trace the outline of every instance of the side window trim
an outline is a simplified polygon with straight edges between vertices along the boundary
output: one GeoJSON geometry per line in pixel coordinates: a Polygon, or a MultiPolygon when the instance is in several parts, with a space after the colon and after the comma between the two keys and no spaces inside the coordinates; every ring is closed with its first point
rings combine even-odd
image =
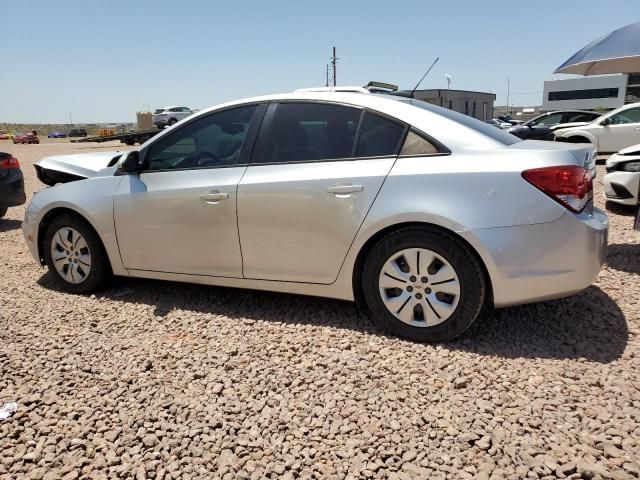
{"type": "Polygon", "coordinates": [[[364,107],[336,102],[300,100],[280,100],[271,102],[265,108],[265,112],[260,120],[260,124],[255,126],[256,131],[250,156],[247,160],[248,165],[259,166],[275,165],[304,164],[326,162],[349,161],[363,160],[377,158],[388,158],[392,157],[399,158],[422,156],[426,157],[450,155],[452,151],[439,141],[413,126],[397,118],[381,112],[364,107]],[[327,159],[309,160],[301,162],[259,162],[255,154],[260,151],[259,145],[266,140],[270,133],[278,106],[284,103],[308,103],[328,105],[342,105],[362,110],[359,120],[352,152],[350,157],[327,159]],[[357,149],[364,117],[367,112],[390,120],[404,127],[404,131],[400,138],[394,154],[381,156],[355,157],[355,153],[357,149]],[[414,155],[399,155],[407,136],[410,131],[422,137],[437,148],[437,153],[414,155]]]}
{"type": "Polygon", "coordinates": [[[215,169],[228,168],[247,166],[249,163],[249,157],[255,146],[259,128],[264,118],[269,103],[257,103],[253,102],[251,103],[234,105],[229,107],[213,111],[201,116],[194,116],[188,119],[185,123],[162,139],[169,138],[195,122],[220,113],[238,108],[257,106],[253,116],[240,153],[238,158],[238,162],[232,165],[214,166],[193,167],[177,169],[166,169],[152,170],[148,169],[149,156],[152,149],[156,142],[162,140],[158,138],[143,149],[141,157],[141,174],[160,172],[215,169]],[[252,144],[249,150],[249,144],[252,144]]]}
{"type": "Polygon", "coordinates": [[[351,159],[356,159],[356,154],[359,144],[362,127],[367,110],[363,109],[361,112],[358,123],[354,140],[354,142],[351,154],[351,159]]]}

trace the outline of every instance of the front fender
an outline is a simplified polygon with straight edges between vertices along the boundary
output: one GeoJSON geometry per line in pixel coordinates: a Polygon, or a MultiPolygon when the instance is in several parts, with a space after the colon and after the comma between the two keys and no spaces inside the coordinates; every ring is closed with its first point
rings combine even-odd
{"type": "Polygon", "coordinates": [[[583,138],[588,139],[590,143],[591,143],[597,147],[598,145],[597,138],[591,133],[587,131],[581,130],[568,130],[564,131],[557,131],[553,133],[556,138],[561,138],[566,141],[573,138],[583,138]]]}
{"type": "Polygon", "coordinates": [[[44,189],[34,196],[28,209],[25,230],[31,226],[32,235],[36,246],[40,244],[40,226],[44,219],[57,209],[63,209],[75,212],[87,221],[94,229],[102,241],[111,264],[114,275],[127,275],[127,271],[122,265],[114,226],[113,209],[113,194],[122,177],[102,177],[93,179],[78,181],[44,189]]]}

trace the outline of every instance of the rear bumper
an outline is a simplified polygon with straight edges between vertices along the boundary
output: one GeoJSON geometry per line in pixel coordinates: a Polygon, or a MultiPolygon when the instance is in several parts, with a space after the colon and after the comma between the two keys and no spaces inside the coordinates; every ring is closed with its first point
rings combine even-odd
{"type": "Polygon", "coordinates": [[[581,291],[592,284],[600,270],[606,255],[608,228],[608,219],[604,212],[594,208],[593,214],[574,214],[567,212],[557,221],[541,224],[474,230],[463,235],[472,245],[476,246],[486,265],[493,286],[494,306],[501,307],[565,297],[581,291]]]}
{"type": "Polygon", "coordinates": [[[0,208],[4,208],[18,206],[24,204],[26,201],[26,197],[24,187],[23,173],[17,169],[11,171],[10,169],[8,177],[0,180],[0,208]]]}

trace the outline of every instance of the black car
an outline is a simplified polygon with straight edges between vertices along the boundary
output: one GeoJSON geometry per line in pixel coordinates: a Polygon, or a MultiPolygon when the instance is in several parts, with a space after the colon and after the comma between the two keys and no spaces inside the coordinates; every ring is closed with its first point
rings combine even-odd
{"type": "Polygon", "coordinates": [[[71,129],[68,135],[68,137],[87,137],[87,130],[83,128],[79,128],[81,129],[71,129]]]}
{"type": "Polygon", "coordinates": [[[552,131],[554,126],[562,124],[581,122],[589,123],[599,117],[602,113],[578,110],[569,110],[565,111],[559,111],[549,112],[529,120],[520,125],[514,126],[506,131],[523,139],[552,140],[553,138],[552,131]]]}
{"type": "Polygon", "coordinates": [[[8,153],[0,152],[0,219],[5,215],[9,207],[18,206],[24,204],[26,199],[23,176],[18,160],[8,153]]]}

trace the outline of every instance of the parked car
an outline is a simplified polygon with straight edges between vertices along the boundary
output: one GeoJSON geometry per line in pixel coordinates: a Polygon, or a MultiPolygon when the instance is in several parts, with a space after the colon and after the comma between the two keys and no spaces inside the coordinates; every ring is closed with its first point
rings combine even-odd
{"type": "MultiPolygon", "coordinates": [[[[89,156],[54,158],[89,179],[68,182],[36,192],[26,212],[23,231],[34,260],[48,267],[54,281],[69,292],[84,293],[106,286],[112,274],[277,291],[356,300],[394,334],[420,341],[437,341],[457,336],[469,327],[484,307],[501,307],[571,295],[591,285],[605,256],[608,222],[605,214],[593,206],[594,146],[525,141],[471,117],[410,98],[364,93],[300,92],[247,99],[210,108],[153,137],[138,150],[100,154],[92,173],[80,170],[89,156]]],[[[53,159],[45,159],[37,166],[54,170],[53,159]]]]}
{"type": "Polygon", "coordinates": [[[187,107],[174,106],[172,107],[165,107],[156,109],[152,115],[153,124],[159,128],[163,128],[167,126],[170,126],[187,117],[193,114],[195,111],[187,107]]]}
{"type": "Polygon", "coordinates": [[[11,133],[4,132],[0,132],[0,140],[12,140],[14,137],[15,136],[11,133]]]}
{"type": "Polygon", "coordinates": [[[556,141],[575,143],[590,143],[595,146],[599,154],[611,154],[633,145],[640,143],[640,103],[628,104],[604,114],[589,124],[567,128],[560,128],[554,132],[556,141]]]}
{"type": "Polygon", "coordinates": [[[67,138],[67,134],[66,134],[62,132],[51,132],[48,134],[48,138],[67,138]]]}
{"type": "Polygon", "coordinates": [[[606,162],[606,170],[607,174],[603,177],[604,193],[606,199],[611,202],[627,205],[637,205],[640,198],[640,143],[626,148],[608,158],[606,162]]]}
{"type": "Polygon", "coordinates": [[[492,120],[487,120],[486,123],[487,123],[501,129],[507,129],[512,127],[513,125],[510,123],[508,123],[498,119],[490,119],[492,120]]]}
{"type": "Polygon", "coordinates": [[[511,127],[508,131],[513,134],[523,139],[553,140],[553,128],[559,125],[561,129],[563,124],[573,124],[571,126],[584,125],[598,118],[602,114],[595,112],[576,110],[567,110],[565,111],[559,111],[549,112],[536,117],[525,122],[521,125],[511,127]]]}
{"type": "Polygon", "coordinates": [[[24,185],[23,174],[20,168],[19,161],[9,153],[0,152],[0,219],[7,213],[8,208],[24,204],[26,200],[24,185]]]}
{"type": "Polygon", "coordinates": [[[505,116],[498,116],[497,119],[503,122],[510,124],[511,126],[516,125],[523,123],[523,121],[521,120],[517,120],[508,115],[505,116]]]}
{"type": "Polygon", "coordinates": [[[13,139],[13,143],[16,144],[39,144],[39,139],[37,135],[33,133],[26,133],[22,134],[14,135],[13,139]]]}
{"type": "Polygon", "coordinates": [[[88,134],[86,129],[82,128],[77,128],[79,129],[71,129],[68,135],[70,137],[87,137],[88,134]]]}

